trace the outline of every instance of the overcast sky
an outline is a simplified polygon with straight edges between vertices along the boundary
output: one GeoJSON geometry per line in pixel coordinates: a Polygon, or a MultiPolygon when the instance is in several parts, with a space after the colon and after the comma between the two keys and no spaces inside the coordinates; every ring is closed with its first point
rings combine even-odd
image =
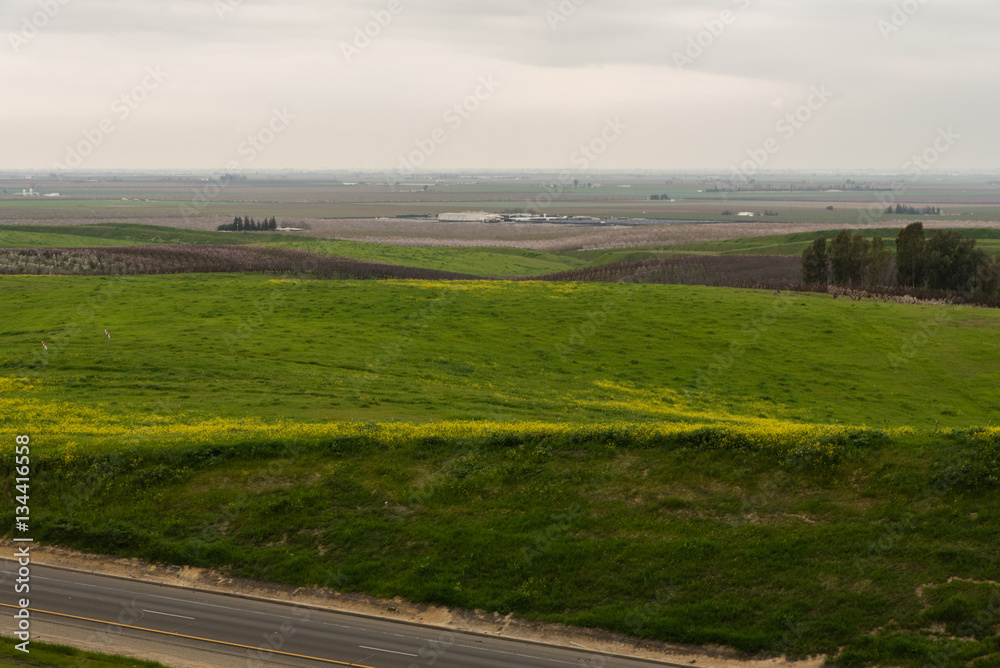
{"type": "Polygon", "coordinates": [[[733,168],[755,157],[764,169],[823,168],[900,168],[915,154],[931,158],[935,169],[997,168],[1000,149],[997,30],[1000,26],[1000,4],[993,0],[672,0],[164,0],[1,0],[0,168],[51,169],[56,163],[83,168],[391,169],[406,163],[428,170],[464,168],[646,169],[733,168]]]}

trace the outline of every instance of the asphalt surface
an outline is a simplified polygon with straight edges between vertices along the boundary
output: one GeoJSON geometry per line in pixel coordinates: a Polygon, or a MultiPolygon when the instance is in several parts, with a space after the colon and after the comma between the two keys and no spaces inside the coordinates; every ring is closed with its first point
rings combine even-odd
{"type": "MultiPolygon", "coordinates": [[[[499,668],[503,667],[550,668],[585,666],[608,668],[647,668],[661,664],[505,639],[453,632],[434,628],[182,588],[32,565],[29,598],[33,619],[131,638],[149,638],[181,647],[242,657],[248,666],[288,665],[303,666],[339,665],[372,668],[499,668]]],[[[12,594],[16,563],[2,560],[0,575],[10,593],[1,599],[11,617],[15,611],[9,606],[22,596],[12,594]]]]}

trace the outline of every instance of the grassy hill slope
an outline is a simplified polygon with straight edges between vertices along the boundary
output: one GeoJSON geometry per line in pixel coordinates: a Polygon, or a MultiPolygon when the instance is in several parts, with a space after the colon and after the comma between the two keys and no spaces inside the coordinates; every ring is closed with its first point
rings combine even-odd
{"type": "Polygon", "coordinates": [[[0,322],[0,374],[40,374],[39,397],[140,406],[155,398],[201,415],[280,417],[313,420],[563,419],[576,421],[678,419],[706,407],[728,414],[769,417],[807,422],[927,427],[984,424],[996,415],[1000,341],[992,333],[1000,323],[1000,311],[833,300],[829,295],[774,295],[749,291],[671,286],[600,284],[293,281],[256,276],[190,275],[117,279],[90,277],[0,277],[4,312],[18,315],[0,322]],[[41,370],[41,340],[49,343],[49,368],[41,370]],[[104,329],[113,333],[110,357],[105,354],[104,329]]]}
{"type": "MultiPolygon", "coordinates": [[[[846,667],[875,663],[920,667],[944,651],[939,665],[987,667],[998,657],[995,538],[1000,528],[1000,429],[969,429],[997,418],[1000,312],[834,300],[825,295],[788,295],[706,288],[601,284],[290,281],[257,276],[186,275],[129,278],[0,277],[0,377],[0,441],[25,433],[33,438],[32,521],[36,540],[168,563],[215,567],[239,575],[599,627],[671,641],[728,645],[754,654],[827,654],[846,667]],[[44,367],[40,340],[51,345],[44,367]]],[[[13,527],[13,501],[0,500],[0,518],[13,527]]],[[[10,459],[0,469],[11,480],[10,459]]]]}

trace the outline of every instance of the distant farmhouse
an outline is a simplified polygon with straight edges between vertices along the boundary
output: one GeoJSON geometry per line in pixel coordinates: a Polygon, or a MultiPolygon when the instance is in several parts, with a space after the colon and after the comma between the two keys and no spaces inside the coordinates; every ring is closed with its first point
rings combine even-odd
{"type": "Polygon", "coordinates": [[[53,198],[60,197],[59,193],[53,193],[43,194],[39,192],[34,191],[33,187],[28,189],[23,189],[19,196],[26,197],[49,197],[53,198]]]}
{"type": "Polygon", "coordinates": [[[461,213],[443,213],[438,216],[439,222],[478,222],[480,223],[500,221],[502,217],[498,214],[494,214],[485,212],[463,212],[461,213]]]}
{"type": "Polygon", "coordinates": [[[546,214],[538,214],[527,212],[499,214],[484,212],[463,212],[461,213],[444,213],[438,215],[438,222],[469,222],[488,223],[503,222],[526,223],[564,223],[587,224],[604,224],[603,220],[588,216],[554,216],[546,214]]]}

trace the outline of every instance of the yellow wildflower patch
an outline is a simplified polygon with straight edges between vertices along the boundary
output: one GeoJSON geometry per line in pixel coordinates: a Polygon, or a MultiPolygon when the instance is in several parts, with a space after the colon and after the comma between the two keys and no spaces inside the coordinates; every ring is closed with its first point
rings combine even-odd
{"type": "Polygon", "coordinates": [[[40,383],[38,381],[26,378],[0,377],[0,393],[10,393],[34,389],[40,383]]]}
{"type": "Polygon", "coordinates": [[[47,403],[28,399],[0,397],[0,434],[28,433],[41,445],[48,444],[64,451],[75,449],[80,441],[87,447],[117,450],[142,444],[168,445],[175,444],[224,444],[263,439],[283,441],[333,439],[355,437],[372,438],[390,447],[421,439],[540,440],[562,438],[582,442],[595,441],[623,447],[657,443],[690,437],[692,443],[710,442],[713,448],[774,449],[814,457],[833,458],[837,442],[867,434],[895,437],[913,433],[908,429],[885,431],[839,425],[804,424],[772,419],[756,418],[723,421],[722,414],[712,415],[709,419],[668,422],[611,422],[592,424],[540,422],[448,421],[420,424],[398,422],[378,423],[300,423],[284,420],[268,422],[253,418],[242,419],[220,418],[186,422],[183,417],[170,418],[139,413],[112,413],[100,407],[89,407],[67,403],[47,403]]]}

